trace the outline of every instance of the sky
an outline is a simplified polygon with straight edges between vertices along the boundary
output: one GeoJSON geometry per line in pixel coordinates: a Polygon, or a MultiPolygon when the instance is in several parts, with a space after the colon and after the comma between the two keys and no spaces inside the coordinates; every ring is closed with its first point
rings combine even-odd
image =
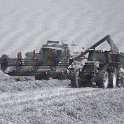
{"type": "Polygon", "coordinates": [[[11,0],[13,1],[7,0],[0,0],[0,55],[7,54],[11,56],[16,56],[17,51],[21,51],[24,53],[30,51],[34,49],[39,50],[42,46],[47,40],[58,40],[66,42],[70,44],[75,43],[81,47],[89,47],[89,46],[105,36],[105,35],[110,34],[113,40],[122,52],[124,51],[124,45],[123,41],[124,37],[124,9],[123,4],[124,6],[124,1],[122,0],[65,0],[11,0]]]}

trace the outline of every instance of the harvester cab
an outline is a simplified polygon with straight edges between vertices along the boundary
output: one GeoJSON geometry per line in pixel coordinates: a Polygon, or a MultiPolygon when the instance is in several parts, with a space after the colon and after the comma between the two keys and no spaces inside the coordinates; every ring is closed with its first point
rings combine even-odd
{"type": "Polygon", "coordinates": [[[43,45],[40,51],[40,53],[43,59],[42,60],[42,67],[41,65],[40,70],[39,68],[35,77],[35,79],[48,79],[50,77],[59,79],[59,77],[65,77],[65,74],[67,69],[66,69],[69,63],[70,52],[69,51],[68,45],[63,43],[64,42],[56,41],[47,41],[47,43],[43,45]],[[49,71],[46,71],[46,69],[43,69],[44,67],[45,66],[49,67],[49,71]]]}
{"type": "Polygon", "coordinates": [[[42,55],[44,59],[43,60],[43,65],[46,65],[44,64],[51,66],[57,66],[60,62],[62,63],[63,61],[65,65],[66,63],[64,62],[68,62],[68,60],[70,56],[69,52],[68,45],[58,41],[47,41],[47,43],[43,45],[40,51],[40,52],[42,55]]]}

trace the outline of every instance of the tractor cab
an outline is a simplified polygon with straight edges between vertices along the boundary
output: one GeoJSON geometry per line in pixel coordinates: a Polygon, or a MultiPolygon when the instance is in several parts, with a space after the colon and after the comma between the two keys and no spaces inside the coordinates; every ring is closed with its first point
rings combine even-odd
{"type": "Polygon", "coordinates": [[[97,50],[91,49],[93,50],[89,50],[88,61],[99,61],[99,62],[104,64],[105,63],[107,62],[107,56],[109,52],[110,54],[110,51],[107,51],[97,50]]]}

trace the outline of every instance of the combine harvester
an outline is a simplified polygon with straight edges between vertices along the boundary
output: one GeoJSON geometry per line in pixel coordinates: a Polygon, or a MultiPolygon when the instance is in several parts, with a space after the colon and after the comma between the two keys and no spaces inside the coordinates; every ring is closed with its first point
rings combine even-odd
{"type": "Polygon", "coordinates": [[[35,76],[35,79],[38,80],[45,80],[49,79],[49,77],[60,79],[64,79],[67,78],[66,75],[68,64],[69,64],[68,61],[70,57],[70,53],[69,50],[68,45],[58,41],[47,41],[47,43],[43,45],[39,52],[37,53],[36,54],[35,50],[32,52],[28,52],[25,54],[25,58],[22,58],[21,52],[20,51],[17,55],[17,58],[10,58],[6,55],[2,55],[1,59],[0,57],[1,70],[5,73],[11,76],[35,76]]]}
{"type": "Polygon", "coordinates": [[[24,58],[23,59],[21,53],[17,53],[17,58],[10,58],[6,55],[4,55],[0,58],[1,70],[5,73],[12,76],[35,76],[35,79],[38,80],[48,79],[51,77],[57,79],[70,79],[71,81],[71,86],[74,87],[84,87],[91,86],[108,88],[106,87],[112,87],[121,86],[123,83],[123,77],[122,77],[120,72],[121,68],[124,68],[124,53],[120,53],[119,50],[111,38],[109,34],[102,39],[87,49],[79,55],[70,60],[70,54],[69,49],[67,44],[62,43],[58,41],[49,41],[44,45],[42,47],[38,53],[34,52],[36,51],[26,53],[24,58]],[[96,48],[106,41],[109,45],[110,46],[110,50],[106,51],[100,50],[96,50],[96,48]],[[86,61],[82,64],[81,64],[84,60],[86,61]]]}
{"type": "Polygon", "coordinates": [[[123,83],[123,82],[120,71],[123,67],[124,69],[124,53],[120,53],[118,48],[117,47],[114,43],[109,34],[102,39],[87,49],[78,56],[74,58],[74,61],[72,67],[70,71],[70,75],[71,85],[73,87],[81,87],[94,86],[106,88],[111,87],[121,86],[123,83]],[[97,50],[95,49],[103,43],[105,42],[106,40],[110,47],[110,49],[109,51],[97,50]],[[86,59],[86,61],[84,65],[79,66],[79,68],[76,68],[76,61],[81,61],[82,58],[82,60],[86,59]]]}

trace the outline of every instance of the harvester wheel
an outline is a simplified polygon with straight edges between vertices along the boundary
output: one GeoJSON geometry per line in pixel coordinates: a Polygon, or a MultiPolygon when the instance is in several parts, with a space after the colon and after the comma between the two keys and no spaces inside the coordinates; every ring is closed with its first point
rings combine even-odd
{"type": "Polygon", "coordinates": [[[41,80],[40,77],[40,75],[38,74],[35,75],[35,80],[41,80]]]}
{"type": "Polygon", "coordinates": [[[65,79],[65,77],[63,73],[59,73],[58,75],[57,73],[57,79],[61,80],[65,79]]]}
{"type": "Polygon", "coordinates": [[[49,79],[47,74],[43,73],[44,74],[36,74],[35,76],[35,80],[48,80],[49,79]]]}
{"type": "Polygon", "coordinates": [[[1,70],[4,71],[5,71],[8,66],[8,56],[6,55],[2,55],[1,58],[1,70]]]}

